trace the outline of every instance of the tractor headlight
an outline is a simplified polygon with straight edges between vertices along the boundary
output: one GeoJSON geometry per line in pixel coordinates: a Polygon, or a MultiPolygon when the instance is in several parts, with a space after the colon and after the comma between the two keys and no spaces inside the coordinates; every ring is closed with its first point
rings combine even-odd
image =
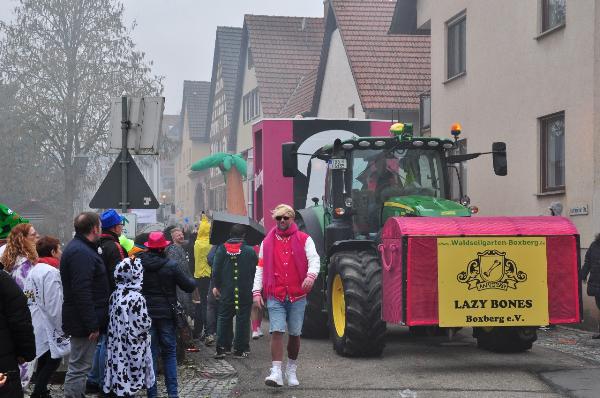
{"type": "Polygon", "coordinates": [[[361,147],[365,148],[370,146],[372,144],[369,141],[365,140],[361,141],[359,141],[358,145],[361,147]]]}
{"type": "Polygon", "coordinates": [[[349,197],[345,199],[345,206],[349,208],[351,208],[353,204],[353,199],[350,197],[349,197]]]}
{"type": "Polygon", "coordinates": [[[350,150],[354,148],[354,145],[351,143],[344,143],[342,146],[342,148],[346,150],[350,150]]]}
{"type": "Polygon", "coordinates": [[[468,195],[464,195],[464,196],[460,198],[460,204],[466,207],[470,205],[470,197],[468,195]]]}

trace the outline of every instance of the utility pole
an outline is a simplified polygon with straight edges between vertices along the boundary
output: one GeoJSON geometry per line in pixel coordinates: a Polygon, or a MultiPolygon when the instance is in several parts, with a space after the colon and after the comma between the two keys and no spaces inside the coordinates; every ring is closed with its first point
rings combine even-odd
{"type": "Polygon", "coordinates": [[[122,176],[121,181],[121,212],[126,214],[128,206],[127,188],[128,186],[127,182],[128,164],[128,150],[127,146],[128,140],[128,132],[130,125],[128,118],[128,100],[126,96],[122,96],[122,119],[121,124],[122,136],[121,161],[121,172],[122,176]]]}

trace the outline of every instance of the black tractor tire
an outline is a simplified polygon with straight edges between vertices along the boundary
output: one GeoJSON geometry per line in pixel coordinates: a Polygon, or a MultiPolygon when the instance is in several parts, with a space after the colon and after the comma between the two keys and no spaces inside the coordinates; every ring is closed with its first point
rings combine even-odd
{"type": "Polygon", "coordinates": [[[328,320],[328,316],[325,310],[324,282],[323,275],[319,274],[315,282],[311,291],[307,296],[307,304],[305,310],[302,332],[302,338],[321,339],[326,339],[329,335],[328,320]]]}
{"type": "Polygon", "coordinates": [[[486,328],[474,328],[474,336],[477,340],[477,344],[479,348],[498,353],[512,353],[523,352],[532,348],[533,342],[537,341],[537,332],[535,327],[494,327],[489,330],[486,328]]]}
{"type": "Polygon", "coordinates": [[[327,305],[329,316],[330,335],[333,342],[334,349],[339,355],[353,357],[372,357],[381,355],[385,345],[386,323],[381,320],[382,298],[382,269],[379,258],[375,251],[340,251],[331,257],[328,275],[327,305]],[[336,328],[332,303],[334,300],[333,296],[334,282],[337,275],[341,281],[344,304],[344,316],[339,318],[345,320],[340,324],[343,331],[341,337],[336,328]]]}

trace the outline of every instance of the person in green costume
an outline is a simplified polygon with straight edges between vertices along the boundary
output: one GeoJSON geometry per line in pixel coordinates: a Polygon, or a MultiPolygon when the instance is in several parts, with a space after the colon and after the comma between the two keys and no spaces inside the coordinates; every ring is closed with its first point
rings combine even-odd
{"type": "Polygon", "coordinates": [[[240,224],[235,224],[230,231],[230,239],[216,250],[213,264],[214,282],[213,295],[220,300],[217,322],[217,345],[215,358],[219,359],[224,358],[226,352],[231,349],[232,338],[231,333],[233,317],[236,316],[234,346],[234,357],[243,358],[248,356],[249,348],[250,330],[249,323],[252,304],[252,289],[258,258],[253,248],[244,242],[246,227],[240,224]]]}

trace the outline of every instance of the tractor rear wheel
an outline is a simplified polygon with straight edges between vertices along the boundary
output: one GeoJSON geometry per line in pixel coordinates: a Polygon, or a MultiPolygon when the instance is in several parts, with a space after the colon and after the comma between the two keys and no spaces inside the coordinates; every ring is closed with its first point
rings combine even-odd
{"type": "Polygon", "coordinates": [[[319,274],[315,282],[311,291],[307,296],[307,303],[304,318],[302,332],[302,337],[318,339],[323,339],[328,337],[329,333],[327,312],[324,311],[325,306],[324,289],[324,282],[322,274],[319,274]]]}
{"type": "Polygon", "coordinates": [[[331,257],[328,275],[328,292],[327,296],[329,317],[330,333],[335,351],[340,355],[358,357],[378,356],[382,353],[385,343],[386,324],[381,319],[382,294],[381,289],[381,280],[382,272],[379,258],[374,251],[340,251],[331,257]]]}
{"type": "Polygon", "coordinates": [[[533,344],[537,339],[537,332],[535,327],[495,327],[487,328],[483,327],[481,328],[474,328],[474,336],[477,340],[478,347],[487,350],[500,353],[521,352],[531,349],[533,344]]]}

